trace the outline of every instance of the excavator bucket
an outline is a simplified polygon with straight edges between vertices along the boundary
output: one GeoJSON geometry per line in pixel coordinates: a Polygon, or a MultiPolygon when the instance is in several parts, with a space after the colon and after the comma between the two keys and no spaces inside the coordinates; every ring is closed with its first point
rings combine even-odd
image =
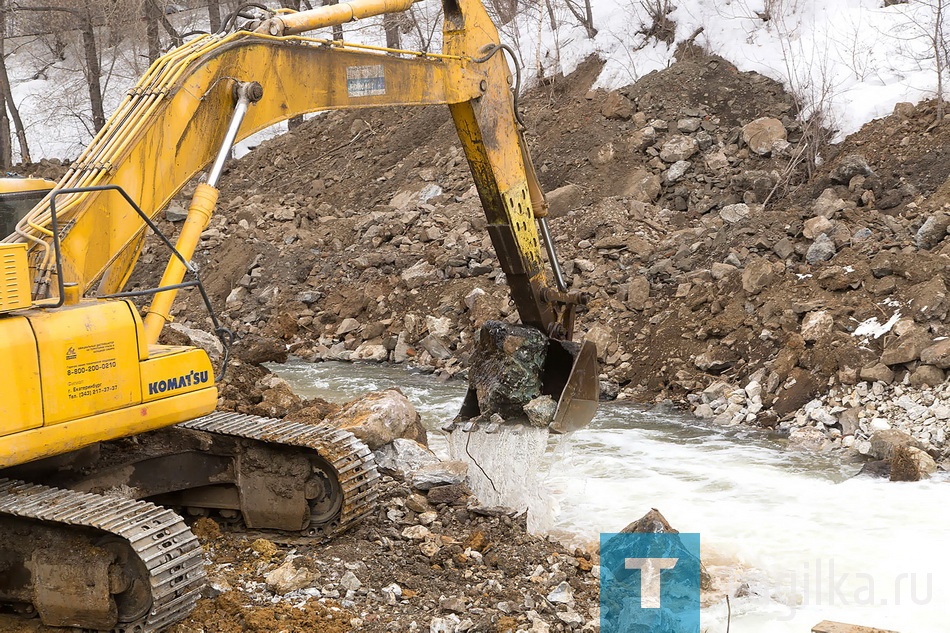
{"type": "Polygon", "coordinates": [[[542,391],[557,400],[558,404],[554,419],[549,428],[556,433],[568,433],[587,426],[596,414],[600,390],[596,346],[588,341],[581,343],[562,341],[551,339],[549,344],[543,379],[542,391]]]}
{"type": "Polygon", "coordinates": [[[527,401],[539,395],[548,396],[558,404],[548,428],[554,433],[566,433],[585,427],[595,415],[599,398],[599,372],[596,346],[590,342],[581,343],[547,338],[533,328],[490,322],[482,330],[482,336],[494,339],[495,343],[476,350],[469,376],[470,385],[456,422],[488,417],[497,412],[510,421],[524,416],[522,407],[527,401]],[[507,336],[517,342],[512,345],[498,339],[507,336]],[[532,340],[523,348],[517,347],[528,339],[532,340]],[[542,368],[537,363],[541,358],[545,360],[542,368]],[[528,362],[524,359],[537,359],[528,362]]]}

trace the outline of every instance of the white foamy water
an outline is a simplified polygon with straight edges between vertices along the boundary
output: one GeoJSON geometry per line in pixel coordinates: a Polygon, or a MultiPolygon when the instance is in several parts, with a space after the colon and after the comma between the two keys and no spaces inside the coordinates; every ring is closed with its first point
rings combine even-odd
{"type": "MultiPolygon", "coordinates": [[[[551,439],[539,476],[550,497],[540,516],[541,527],[572,543],[596,543],[600,532],[616,532],[655,506],[680,531],[701,533],[703,558],[722,591],[731,595],[744,583],[744,596],[732,599],[731,633],[805,633],[823,618],[910,633],[950,632],[950,479],[944,474],[927,482],[898,484],[867,478],[850,478],[860,467],[825,455],[787,452],[781,444],[755,432],[715,429],[680,414],[647,411],[630,405],[604,403],[591,426],[568,437],[551,439]]],[[[447,444],[437,428],[456,414],[466,387],[461,383],[441,383],[428,376],[372,365],[294,363],[270,367],[289,381],[301,395],[344,401],[373,390],[398,386],[423,415],[435,450],[445,453],[447,444]]],[[[725,633],[725,604],[721,599],[703,610],[703,629],[711,633],[725,633]]]]}

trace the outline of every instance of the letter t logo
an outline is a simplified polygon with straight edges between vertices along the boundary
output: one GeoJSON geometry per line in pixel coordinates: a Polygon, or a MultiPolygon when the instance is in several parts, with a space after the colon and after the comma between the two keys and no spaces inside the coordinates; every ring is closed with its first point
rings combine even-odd
{"type": "Polygon", "coordinates": [[[660,609],[660,595],[661,591],[660,570],[671,569],[676,565],[678,558],[624,558],[625,569],[640,569],[640,584],[641,588],[640,607],[646,609],[660,609]]]}

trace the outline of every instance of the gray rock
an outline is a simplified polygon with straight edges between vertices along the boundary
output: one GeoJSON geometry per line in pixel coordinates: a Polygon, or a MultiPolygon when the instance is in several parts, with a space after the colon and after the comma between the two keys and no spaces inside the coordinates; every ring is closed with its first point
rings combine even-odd
{"type": "Polygon", "coordinates": [[[393,352],[393,362],[400,363],[404,363],[412,357],[411,346],[408,345],[407,340],[407,336],[405,332],[401,332],[398,336],[396,342],[393,352]]]}
{"type": "Polygon", "coordinates": [[[550,603],[571,604],[574,602],[573,593],[570,585],[566,581],[562,581],[548,594],[547,599],[550,603]]]}
{"type": "Polygon", "coordinates": [[[440,462],[439,458],[426,447],[414,440],[403,438],[396,438],[391,442],[384,445],[374,451],[377,467],[387,474],[393,474],[404,479],[408,478],[413,472],[426,465],[440,462]]]}
{"type": "Polygon", "coordinates": [[[436,487],[464,483],[468,473],[468,464],[460,461],[446,461],[423,465],[411,475],[411,485],[416,489],[425,491],[436,487]]]}
{"type": "Polygon", "coordinates": [[[664,143],[659,153],[660,159],[667,163],[674,163],[680,161],[685,161],[698,151],[698,143],[694,138],[683,135],[674,135],[664,143]]]}
{"type": "Polygon", "coordinates": [[[862,380],[873,382],[881,382],[889,384],[894,380],[894,372],[885,364],[878,362],[861,368],[859,375],[862,380]]]}
{"type": "Polygon", "coordinates": [[[815,214],[829,218],[832,218],[839,211],[845,208],[845,202],[835,193],[834,189],[829,188],[824,190],[820,196],[813,202],[812,209],[815,214]]]}
{"type": "Polygon", "coordinates": [[[926,250],[930,250],[939,244],[946,236],[948,227],[950,227],[950,214],[944,213],[940,213],[935,215],[929,216],[922,226],[918,230],[915,236],[916,245],[919,249],[926,250]]]}
{"type": "Polygon", "coordinates": [[[738,270],[738,268],[732,264],[716,262],[712,264],[711,269],[712,278],[718,281],[728,277],[738,270]]]}
{"type": "Polygon", "coordinates": [[[358,330],[361,326],[360,322],[353,318],[345,318],[338,327],[336,331],[336,336],[338,337],[358,330]]]}
{"type": "Polygon", "coordinates": [[[848,185],[855,176],[861,175],[865,176],[874,175],[866,160],[863,156],[856,154],[852,154],[844,157],[834,169],[830,172],[829,177],[832,182],[837,184],[848,185]]]}
{"type": "Polygon", "coordinates": [[[439,271],[435,267],[424,260],[422,260],[403,271],[400,276],[410,290],[426,285],[440,279],[439,271]]]}
{"type": "Polygon", "coordinates": [[[209,355],[213,362],[217,362],[221,357],[224,349],[220,339],[216,336],[208,332],[189,327],[181,323],[172,322],[165,327],[187,336],[192,345],[204,349],[209,355]]]}
{"type": "Polygon", "coordinates": [[[650,282],[645,276],[637,275],[630,280],[627,285],[627,291],[626,304],[631,310],[641,311],[645,309],[646,303],[649,299],[651,290],[650,282]]]}
{"type": "Polygon", "coordinates": [[[429,629],[429,633],[459,633],[460,629],[461,621],[458,616],[454,614],[451,614],[445,617],[436,617],[430,620],[429,629]]]}
{"type": "Polygon", "coordinates": [[[702,124],[702,119],[695,117],[691,117],[678,120],[677,125],[677,129],[682,133],[687,134],[695,132],[699,129],[702,124]]]}
{"type": "Polygon", "coordinates": [[[348,591],[355,591],[364,585],[351,570],[347,570],[341,578],[339,583],[342,588],[348,591]]]}
{"type": "Polygon", "coordinates": [[[691,162],[683,160],[682,161],[678,161],[671,165],[666,174],[666,181],[669,183],[675,183],[683,177],[691,167],[691,162]]]}
{"type": "Polygon", "coordinates": [[[788,446],[791,449],[817,451],[821,449],[827,440],[824,432],[816,427],[806,426],[793,428],[789,435],[788,446]]]}
{"type": "Polygon", "coordinates": [[[768,117],[763,117],[746,124],[742,129],[742,138],[752,152],[761,155],[769,155],[779,142],[786,141],[787,133],[785,128],[780,120],[768,117]]]}
{"type": "Polygon", "coordinates": [[[719,373],[733,366],[739,359],[739,355],[733,350],[723,345],[718,345],[694,357],[694,365],[703,371],[714,373],[719,373]]]}
{"type": "Polygon", "coordinates": [[[806,252],[806,260],[809,264],[814,265],[832,259],[836,253],[836,249],[834,241],[822,232],[811,245],[806,252]]]}
{"type": "Polygon", "coordinates": [[[419,342],[419,345],[429,353],[434,358],[440,360],[445,360],[452,357],[452,353],[447,344],[441,337],[434,334],[429,334],[419,342]]]}
{"type": "Polygon", "coordinates": [[[656,130],[652,126],[648,126],[641,129],[634,131],[627,140],[627,144],[630,149],[635,152],[641,152],[656,142],[656,130]]]}
{"type": "Polygon", "coordinates": [[[295,567],[292,561],[288,560],[265,576],[265,584],[270,591],[279,595],[284,595],[290,592],[309,587],[318,576],[306,569],[299,569],[295,567]]]}
{"type": "Polygon", "coordinates": [[[801,335],[804,340],[810,342],[816,341],[829,335],[833,331],[834,323],[833,317],[825,310],[810,312],[804,316],[801,328],[801,335]]]}
{"type": "Polygon", "coordinates": [[[738,203],[725,206],[720,210],[719,215],[722,220],[729,223],[736,223],[748,217],[750,213],[750,209],[748,205],[744,203],[738,203]]]}
{"type": "Polygon", "coordinates": [[[718,151],[711,152],[705,156],[705,166],[711,171],[716,172],[724,170],[729,167],[729,159],[722,150],[716,150],[718,151]]]}
{"type": "Polygon", "coordinates": [[[550,395],[543,395],[528,402],[523,408],[524,412],[527,416],[530,423],[534,426],[542,428],[546,427],[553,421],[557,408],[557,404],[550,395]]]}
{"type": "Polygon", "coordinates": [[[172,201],[165,210],[165,217],[168,222],[177,222],[184,221],[187,217],[187,210],[179,201],[172,201]]]}
{"type": "Polygon", "coordinates": [[[859,414],[862,409],[859,407],[850,407],[841,413],[838,418],[838,422],[841,427],[842,435],[846,436],[853,435],[859,429],[859,414]]]}
{"type": "Polygon", "coordinates": [[[468,607],[464,598],[454,596],[440,599],[439,605],[442,610],[447,612],[464,613],[467,611],[468,607]]]}

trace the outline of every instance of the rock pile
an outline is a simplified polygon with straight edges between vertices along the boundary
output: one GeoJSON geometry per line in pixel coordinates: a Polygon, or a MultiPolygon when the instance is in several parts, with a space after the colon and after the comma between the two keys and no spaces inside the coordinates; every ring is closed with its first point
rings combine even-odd
{"type": "MultiPolygon", "coordinates": [[[[211,590],[191,618],[174,629],[183,633],[199,627],[208,631],[272,630],[274,610],[284,630],[464,632],[477,631],[531,631],[537,633],[599,630],[597,555],[578,551],[570,552],[546,540],[526,533],[523,517],[512,517],[503,509],[481,507],[450,462],[428,461],[424,466],[398,456],[391,463],[393,472],[413,472],[411,476],[384,477],[378,512],[355,530],[325,545],[284,545],[261,538],[250,543],[239,534],[222,534],[220,529],[199,529],[210,556],[211,590]],[[310,613],[311,623],[300,622],[303,613],[310,613]]],[[[415,456],[426,449],[415,445],[415,456]]],[[[404,446],[396,455],[406,455],[404,446]]]]}
{"type": "MultiPolygon", "coordinates": [[[[942,384],[947,367],[948,301],[945,267],[950,186],[944,186],[950,163],[936,158],[950,139],[947,124],[932,126],[931,107],[904,108],[826,152],[823,166],[794,162],[804,141],[793,100],[775,83],[752,73],[740,73],[719,58],[698,56],[612,94],[587,90],[598,63],[591,61],[543,96],[525,97],[532,152],[552,205],[551,224],[570,288],[591,294],[588,310],[578,318],[579,335],[598,343],[604,396],[646,401],[690,399],[701,415],[726,423],[776,425],[831,388],[850,389],[862,381],[918,390],[942,384]]],[[[220,209],[195,256],[226,323],[244,337],[256,335],[278,341],[302,358],[382,361],[411,364],[447,377],[464,373],[473,352],[475,330],[489,319],[517,321],[453,127],[443,112],[327,113],[230,166],[220,209]],[[321,150],[358,133],[374,139],[342,154],[321,150]]],[[[143,261],[160,271],[158,251],[146,251],[143,261]]],[[[181,305],[180,315],[200,315],[195,306],[181,305]]]]}

